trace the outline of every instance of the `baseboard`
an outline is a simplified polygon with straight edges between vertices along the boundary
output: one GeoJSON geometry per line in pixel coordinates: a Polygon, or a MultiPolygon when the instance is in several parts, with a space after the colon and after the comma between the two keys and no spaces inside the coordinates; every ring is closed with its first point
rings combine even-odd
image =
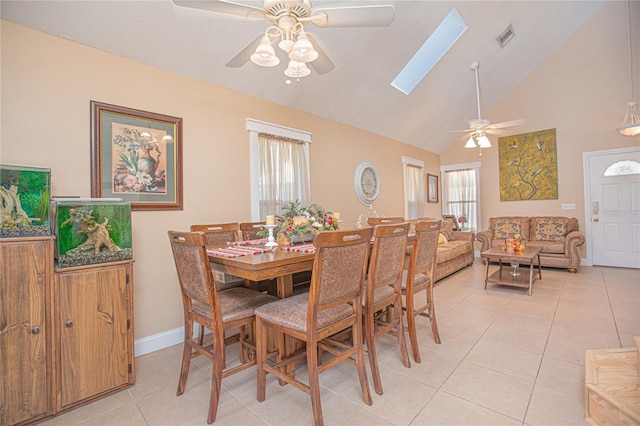
{"type": "MultiPolygon", "coordinates": [[[[180,327],[175,329],[149,336],[136,340],[134,344],[135,348],[135,355],[136,357],[140,356],[163,349],[167,347],[182,343],[184,342],[184,327],[180,327]]],[[[198,324],[195,324],[194,329],[194,335],[197,335],[199,328],[198,324]]],[[[210,333],[208,329],[205,334],[210,333]]]]}

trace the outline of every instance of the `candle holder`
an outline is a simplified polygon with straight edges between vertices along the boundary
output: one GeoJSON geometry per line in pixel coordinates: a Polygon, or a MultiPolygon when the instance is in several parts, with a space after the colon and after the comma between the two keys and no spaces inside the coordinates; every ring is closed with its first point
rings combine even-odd
{"type": "Polygon", "coordinates": [[[268,233],[268,240],[264,247],[268,248],[273,249],[278,246],[278,245],[274,238],[273,231],[276,227],[276,225],[264,225],[266,229],[267,227],[268,233]]]}

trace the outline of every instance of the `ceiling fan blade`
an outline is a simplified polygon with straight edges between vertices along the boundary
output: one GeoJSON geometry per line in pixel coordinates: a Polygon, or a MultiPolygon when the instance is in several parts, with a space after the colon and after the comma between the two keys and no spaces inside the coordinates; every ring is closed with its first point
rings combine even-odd
{"type": "Polygon", "coordinates": [[[309,38],[318,54],[318,58],[311,62],[307,63],[316,73],[320,75],[325,74],[331,71],[335,68],[334,64],[322,48],[320,44],[314,36],[308,33],[307,34],[308,38],[309,38]]]}
{"type": "Polygon", "coordinates": [[[225,0],[173,0],[174,3],[179,6],[200,9],[225,14],[248,18],[251,19],[264,19],[264,10],[261,8],[225,0]]]}
{"type": "Polygon", "coordinates": [[[526,120],[522,119],[516,119],[518,120],[507,121],[493,124],[489,124],[485,129],[498,129],[522,125],[526,123],[526,120]]]}
{"type": "Polygon", "coordinates": [[[484,132],[487,134],[498,136],[504,136],[512,134],[512,132],[506,129],[488,129],[484,132]]]}
{"type": "Polygon", "coordinates": [[[251,56],[255,51],[265,34],[260,34],[242,50],[228,62],[226,64],[227,67],[237,68],[242,66],[249,61],[251,56]]]}
{"type": "Polygon", "coordinates": [[[319,27],[382,27],[389,26],[393,21],[395,17],[395,6],[393,0],[387,4],[375,4],[348,6],[320,7],[313,10],[310,21],[319,27]]]}

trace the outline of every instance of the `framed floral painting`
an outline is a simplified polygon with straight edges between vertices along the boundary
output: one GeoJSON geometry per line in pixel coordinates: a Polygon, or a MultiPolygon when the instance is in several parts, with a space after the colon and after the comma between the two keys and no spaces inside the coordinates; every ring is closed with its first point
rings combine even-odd
{"type": "Polygon", "coordinates": [[[101,198],[120,198],[131,202],[132,210],[183,210],[182,185],[182,118],[174,117],[91,101],[91,196],[101,198]]]}

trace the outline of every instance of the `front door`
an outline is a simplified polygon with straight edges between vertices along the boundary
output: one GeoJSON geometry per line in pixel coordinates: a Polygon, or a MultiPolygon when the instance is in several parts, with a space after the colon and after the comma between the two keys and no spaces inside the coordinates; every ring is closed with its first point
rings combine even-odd
{"type": "Polygon", "coordinates": [[[590,153],[586,154],[588,159],[587,190],[588,195],[586,217],[590,220],[592,260],[592,265],[640,268],[640,148],[630,148],[590,153]]]}

